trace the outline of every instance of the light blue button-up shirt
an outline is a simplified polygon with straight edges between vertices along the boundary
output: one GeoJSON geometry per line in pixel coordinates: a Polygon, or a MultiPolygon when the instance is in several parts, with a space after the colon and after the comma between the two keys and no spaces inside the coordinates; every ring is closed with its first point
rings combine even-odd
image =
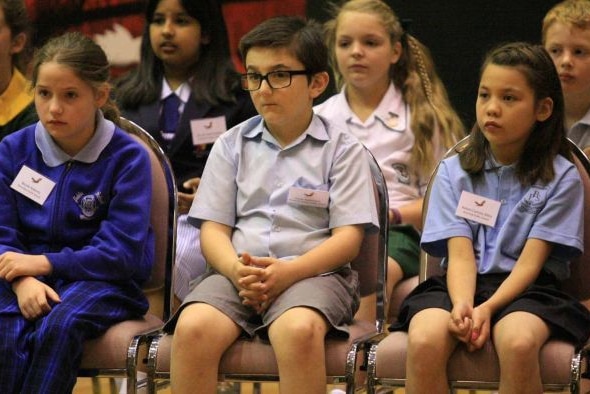
{"type": "Polygon", "coordinates": [[[266,128],[260,116],[255,117],[229,130],[216,141],[209,157],[194,201],[189,214],[189,221],[198,227],[204,221],[213,221],[233,227],[232,243],[238,253],[248,252],[257,256],[269,256],[288,260],[300,256],[329,238],[333,228],[349,225],[363,224],[369,231],[379,226],[367,154],[364,147],[353,136],[332,127],[323,119],[314,115],[308,129],[292,143],[282,148],[266,128]],[[291,189],[308,189],[329,193],[328,205],[324,207],[298,204],[288,199],[291,189]]]}

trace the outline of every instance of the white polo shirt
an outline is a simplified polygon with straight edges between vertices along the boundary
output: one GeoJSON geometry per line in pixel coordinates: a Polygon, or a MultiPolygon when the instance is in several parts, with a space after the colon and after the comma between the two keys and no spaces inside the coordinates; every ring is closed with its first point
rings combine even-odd
{"type": "MultiPolygon", "coordinates": [[[[315,112],[342,128],[347,129],[367,147],[375,157],[380,166],[386,180],[390,207],[396,208],[423,197],[428,181],[427,177],[418,177],[415,170],[411,165],[411,152],[416,139],[410,127],[410,108],[403,100],[401,93],[391,83],[380,103],[372,115],[363,123],[353,112],[347,101],[344,87],[340,92],[314,108],[315,112]]],[[[444,155],[445,149],[442,147],[435,152],[437,161],[444,155]]]]}

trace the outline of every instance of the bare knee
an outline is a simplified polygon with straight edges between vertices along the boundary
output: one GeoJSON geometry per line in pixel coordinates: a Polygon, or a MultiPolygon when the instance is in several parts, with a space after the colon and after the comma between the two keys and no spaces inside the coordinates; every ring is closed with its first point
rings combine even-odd
{"type": "Polygon", "coordinates": [[[430,360],[433,362],[446,362],[451,353],[456,345],[457,341],[449,334],[446,323],[449,317],[449,313],[441,309],[428,309],[417,313],[412,320],[408,332],[408,358],[430,360]]]}
{"type": "Polygon", "coordinates": [[[525,360],[538,357],[541,344],[538,343],[538,339],[526,332],[522,332],[512,335],[503,336],[501,340],[497,339],[495,340],[495,344],[500,361],[510,362],[510,360],[518,361],[521,360],[525,360]]]}
{"type": "Polygon", "coordinates": [[[179,339],[183,338],[185,339],[189,338],[198,339],[204,335],[204,325],[201,319],[187,307],[183,310],[178,319],[174,332],[175,338],[179,339]]]}
{"type": "Polygon", "coordinates": [[[324,341],[328,326],[323,317],[317,312],[313,311],[309,311],[302,314],[296,313],[290,313],[288,311],[272,323],[269,329],[269,338],[273,346],[280,345],[299,348],[324,341]]]}
{"type": "Polygon", "coordinates": [[[430,358],[434,354],[440,352],[441,348],[441,342],[437,340],[434,335],[430,335],[424,330],[419,329],[415,329],[408,332],[408,351],[414,355],[420,357],[426,357],[426,359],[430,358]]]}

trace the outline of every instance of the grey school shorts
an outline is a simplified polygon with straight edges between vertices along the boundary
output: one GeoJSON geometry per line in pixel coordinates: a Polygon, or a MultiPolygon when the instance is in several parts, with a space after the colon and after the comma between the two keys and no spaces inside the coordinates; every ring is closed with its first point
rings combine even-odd
{"type": "Polygon", "coordinates": [[[185,299],[181,306],[163,329],[167,332],[173,332],[178,317],[185,306],[197,302],[202,302],[213,306],[231,318],[250,337],[258,335],[266,339],[268,326],[283,313],[289,309],[296,307],[307,307],[312,308],[322,313],[333,329],[332,334],[343,337],[349,337],[348,325],[352,320],[359,307],[360,300],[358,274],[347,266],[337,272],[314,277],[302,280],[294,284],[280,295],[262,315],[257,315],[252,308],[242,305],[242,299],[238,296],[238,292],[229,279],[215,271],[209,270],[199,278],[192,290],[185,299]]]}

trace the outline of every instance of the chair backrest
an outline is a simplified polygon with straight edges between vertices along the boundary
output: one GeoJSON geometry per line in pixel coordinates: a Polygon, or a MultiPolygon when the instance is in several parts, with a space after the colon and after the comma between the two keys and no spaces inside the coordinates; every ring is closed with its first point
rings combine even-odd
{"type": "Polygon", "coordinates": [[[366,151],[373,180],[373,184],[376,201],[377,210],[379,217],[379,231],[371,233],[366,232],[358,256],[350,263],[353,269],[358,272],[360,285],[360,293],[362,297],[376,293],[377,305],[377,325],[379,330],[383,325],[385,316],[385,280],[387,260],[388,225],[388,195],[385,180],[381,170],[376,160],[368,150],[366,151]],[[379,264],[368,263],[377,261],[379,264]]]}
{"type": "Polygon", "coordinates": [[[121,126],[145,148],[150,157],[152,177],[151,223],[155,238],[155,259],[150,279],[143,286],[145,292],[152,292],[163,291],[164,299],[162,315],[164,322],[168,319],[172,306],[172,275],[175,258],[176,242],[176,222],[178,213],[176,183],[171,164],[169,160],[155,139],[144,129],[135,123],[121,117],[121,126]]]}
{"type": "MultiPolygon", "coordinates": [[[[420,259],[419,281],[421,282],[433,275],[438,275],[444,273],[443,269],[440,265],[442,259],[430,255],[421,250],[420,259]]],[[[430,201],[430,193],[434,179],[436,176],[440,163],[440,161],[433,171],[429,180],[424,198],[422,212],[422,226],[424,229],[424,224],[430,201]]],[[[454,155],[461,151],[467,144],[469,140],[469,136],[466,136],[455,144],[455,145],[446,152],[443,159],[454,155]]]]}
{"type": "Polygon", "coordinates": [[[568,140],[572,151],[574,162],[580,174],[583,186],[584,194],[584,236],[583,240],[585,248],[584,253],[570,262],[571,273],[570,277],[562,284],[563,289],[579,300],[585,300],[590,299],[590,161],[581,149],[572,141],[568,140]]]}
{"type": "MultiPolygon", "coordinates": [[[[574,163],[579,171],[583,186],[584,192],[584,240],[585,250],[583,254],[571,261],[571,276],[562,283],[562,288],[580,301],[590,299],[590,161],[581,149],[574,143],[568,139],[568,143],[571,149],[574,163]]],[[[421,255],[420,282],[431,276],[443,273],[443,270],[440,264],[441,259],[432,256],[422,251],[421,255]]],[[[468,142],[469,137],[465,137],[446,153],[445,158],[453,155],[459,152],[465,147],[468,142]]],[[[423,208],[423,217],[425,217],[428,207],[431,185],[436,175],[437,167],[432,176],[428,185],[423,208]]]]}

